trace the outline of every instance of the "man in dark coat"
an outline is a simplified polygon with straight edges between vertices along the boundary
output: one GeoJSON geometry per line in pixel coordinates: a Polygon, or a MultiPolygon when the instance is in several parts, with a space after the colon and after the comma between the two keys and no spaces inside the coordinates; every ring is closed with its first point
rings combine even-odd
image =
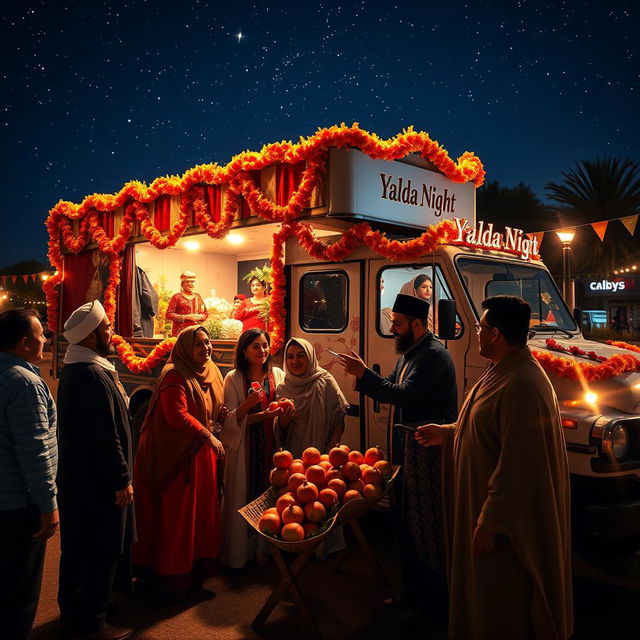
{"type": "Polygon", "coordinates": [[[135,538],[135,530],[131,481],[132,461],[131,439],[127,396],[118,379],[114,366],[107,358],[113,351],[111,326],[100,301],[93,301],[75,310],[65,325],[64,334],[70,344],[65,357],[58,392],[59,424],[59,458],[58,479],[61,538],[61,555],[58,600],[61,613],[62,633],[75,637],[118,640],[124,640],[134,635],[131,629],[114,627],[105,622],[106,611],[117,570],[127,570],[121,565],[130,560],[129,549],[135,538]]]}
{"type": "MultiPolygon", "coordinates": [[[[448,423],[455,420],[457,413],[457,391],[454,366],[449,353],[428,329],[429,302],[399,293],[393,306],[391,328],[400,357],[392,373],[387,378],[375,373],[354,353],[340,356],[344,370],[357,378],[356,389],[376,400],[393,405],[394,417],[392,424],[400,423],[412,429],[421,425],[426,418],[435,423],[448,423]]],[[[392,459],[395,464],[403,464],[402,474],[397,479],[393,512],[396,536],[402,563],[404,585],[401,593],[386,603],[393,606],[411,606],[419,609],[424,596],[428,593],[430,606],[437,602],[438,616],[446,617],[446,589],[440,477],[440,453],[435,449],[425,449],[418,446],[412,435],[405,437],[404,431],[394,428],[392,435],[392,459]]],[[[436,611],[432,611],[430,617],[435,617],[436,611]]]]}

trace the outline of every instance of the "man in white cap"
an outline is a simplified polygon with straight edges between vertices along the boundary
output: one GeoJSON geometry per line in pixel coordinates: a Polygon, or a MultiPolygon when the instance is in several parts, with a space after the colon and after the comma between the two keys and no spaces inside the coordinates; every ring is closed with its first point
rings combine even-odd
{"type": "Polygon", "coordinates": [[[114,627],[105,622],[106,612],[117,569],[124,573],[128,561],[130,568],[130,546],[135,540],[135,526],[133,509],[133,490],[131,484],[132,450],[127,396],[118,380],[114,365],[106,358],[114,351],[111,341],[113,332],[102,304],[96,300],[80,307],[71,314],[64,327],[64,336],[70,343],[66,353],[58,391],[59,425],[59,454],[58,483],[61,520],[61,555],[58,600],[61,613],[62,634],[78,638],[124,640],[133,636],[132,629],[114,627]]]}

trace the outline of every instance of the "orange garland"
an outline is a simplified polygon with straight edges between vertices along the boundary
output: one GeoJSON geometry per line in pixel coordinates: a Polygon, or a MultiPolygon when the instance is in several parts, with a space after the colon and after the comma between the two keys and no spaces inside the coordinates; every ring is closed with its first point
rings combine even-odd
{"type": "MultiPolygon", "coordinates": [[[[392,161],[416,152],[428,160],[451,181],[461,183],[472,181],[478,187],[484,183],[485,172],[480,160],[472,152],[464,152],[455,163],[443,147],[431,139],[427,133],[409,128],[386,141],[360,128],[357,123],[350,127],[343,125],[320,129],[313,135],[294,144],[285,141],[264,146],[260,152],[244,152],[236,156],[225,166],[214,164],[199,165],[179,176],[159,177],[148,186],[138,181],[128,182],[117,194],[95,194],[88,196],[79,204],[61,201],[50,211],[46,224],[49,234],[49,259],[57,272],[42,285],[46,293],[51,329],[57,330],[59,303],[59,286],[62,282],[63,246],[73,252],[81,252],[93,239],[101,251],[111,256],[109,280],[105,294],[105,309],[112,322],[115,316],[116,296],[123,251],[137,219],[143,236],[156,248],[163,249],[174,245],[184,232],[193,213],[198,225],[212,238],[222,238],[234,222],[242,197],[247,201],[253,213],[268,221],[284,223],[281,231],[275,234],[272,256],[277,264],[282,265],[282,245],[288,236],[295,234],[312,255],[331,261],[340,261],[363,243],[382,255],[397,260],[418,257],[433,250],[437,244],[452,239],[453,223],[443,222],[430,228],[418,238],[405,242],[391,240],[365,223],[359,224],[343,234],[338,242],[328,245],[318,240],[310,229],[293,221],[309,205],[313,191],[320,184],[326,168],[327,152],[330,147],[357,148],[371,157],[392,161]],[[278,205],[267,199],[248,174],[276,163],[296,164],[306,162],[299,186],[286,205],[278,205]],[[165,236],[155,227],[146,205],[162,195],[181,195],[180,216],[165,236]],[[205,202],[203,184],[228,185],[220,223],[212,221],[205,202]],[[123,221],[113,238],[109,238],[100,221],[100,212],[111,212],[124,206],[123,221]],[[78,236],[74,235],[73,220],[79,220],[78,236]]],[[[284,273],[276,274],[271,296],[275,352],[284,340],[284,273]]],[[[118,336],[119,353],[128,367],[148,369],[141,358],[126,350],[118,336]]]]}
{"type": "Polygon", "coordinates": [[[166,356],[170,353],[177,338],[173,337],[164,340],[155,346],[149,355],[145,357],[137,356],[131,345],[122,337],[118,335],[113,335],[113,343],[122,362],[126,365],[128,369],[134,373],[148,372],[161,363],[166,356]]]}
{"type": "Polygon", "coordinates": [[[616,354],[599,364],[593,364],[586,362],[580,362],[564,357],[554,355],[548,352],[531,351],[546,372],[552,373],[560,377],[576,380],[584,379],[588,382],[596,382],[600,380],[620,375],[629,372],[640,372],[640,360],[629,354],[616,354]]]}
{"type": "Polygon", "coordinates": [[[635,352],[640,353],[640,347],[621,341],[607,340],[606,343],[612,346],[628,350],[635,352]]]}

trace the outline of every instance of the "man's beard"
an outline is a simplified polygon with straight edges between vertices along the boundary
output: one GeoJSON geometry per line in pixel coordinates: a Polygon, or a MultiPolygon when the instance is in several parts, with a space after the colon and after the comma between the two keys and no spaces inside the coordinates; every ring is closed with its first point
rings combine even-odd
{"type": "Polygon", "coordinates": [[[415,340],[414,332],[412,327],[409,327],[407,332],[403,334],[394,333],[395,343],[395,349],[398,354],[402,354],[406,353],[413,344],[415,340]]]}
{"type": "Polygon", "coordinates": [[[100,334],[96,332],[96,341],[95,350],[98,355],[102,357],[107,357],[115,352],[112,342],[106,342],[100,334]]]}

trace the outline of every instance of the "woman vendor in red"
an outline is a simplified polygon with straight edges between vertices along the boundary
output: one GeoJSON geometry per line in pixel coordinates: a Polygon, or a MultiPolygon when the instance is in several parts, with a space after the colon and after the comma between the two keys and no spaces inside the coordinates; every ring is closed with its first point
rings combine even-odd
{"type": "Polygon", "coordinates": [[[227,416],[223,402],[223,381],[219,368],[210,360],[211,348],[208,334],[202,326],[192,326],[181,331],[172,351],[169,363],[164,367],[151,400],[143,426],[134,468],[135,504],[138,521],[138,541],[133,547],[133,560],[137,575],[154,579],[156,587],[180,597],[191,587],[200,585],[204,580],[216,574],[220,543],[220,526],[216,470],[217,459],[225,454],[222,444],[214,434],[217,426],[227,416]]]}
{"type": "Polygon", "coordinates": [[[266,283],[255,276],[250,282],[252,297],[245,299],[233,313],[232,317],[243,322],[243,332],[248,330],[254,328],[266,331],[265,312],[267,303],[266,294],[266,283]]]}

